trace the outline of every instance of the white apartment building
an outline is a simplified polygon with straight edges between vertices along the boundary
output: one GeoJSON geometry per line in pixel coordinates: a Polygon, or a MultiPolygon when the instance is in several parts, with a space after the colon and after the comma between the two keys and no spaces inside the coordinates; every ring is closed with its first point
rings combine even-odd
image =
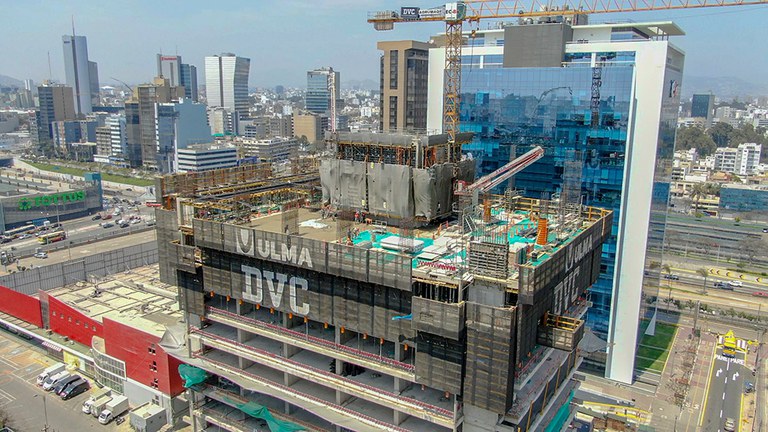
{"type": "Polygon", "coordinates": [[[714,170],[742,175],[751,175],[756,173],[760,164],[761,149],[761,145],[754,143],[742,143],[736,148],[717,148],[714,159],[714,170]]]}
{"type": "Polygon", "coordinates": [[[261,162],[274,162],[287,160],[297,155],[299,148],[298,140],[294,138],[289,138],[275,137],[277,138],[265,139],[239,138],[238,142],[244,153],[244,157],[258,157],[261,162]]]}
{"type": "Polygon", "coordinates": [[[208,143],[206,144],[196,144],[183,149],[178,149],[177,154],[178,172],[197,172],[223,168],[227,168],[236,166],[238,160],[236,147],[227,145],[217,145],[208,143]]]}

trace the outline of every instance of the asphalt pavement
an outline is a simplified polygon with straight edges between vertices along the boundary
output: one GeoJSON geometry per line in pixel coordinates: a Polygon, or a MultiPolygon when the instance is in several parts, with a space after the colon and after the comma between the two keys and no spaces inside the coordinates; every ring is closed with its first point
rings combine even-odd
{"type": "Polygon", "coordinates": [[[747,376],[751,376],[751,372],[746,366],[746,355],[742,353],[737,353],[735,358],[723,357],[722,348],[718,347],[715,354],[715,358],[711,368],[705,409],[701,424],[703,430],[725,432],[724,426],[727,418],[735,419],[736,431],[740,430],[742,403],[744,392],[744,382],[747,376]]]}
{"type": "Polygon", "coordinates": [[[42,431],[47,424],[49,432],[90,431],[113,431],[119,429],[113,424],[104,426],[98,423],[96,418],[83,414],[81,410],[82,403],[88,398],[90,391],[66,401],[55,395],[44,391],[35,384],[36,377],[41,371],[55,362],[35,349],[31,349],[27,342],[16,339],[13,335],[0,331],[0,409],[4,410],[9,416],[12,428],[17,431],[42,431]]]}

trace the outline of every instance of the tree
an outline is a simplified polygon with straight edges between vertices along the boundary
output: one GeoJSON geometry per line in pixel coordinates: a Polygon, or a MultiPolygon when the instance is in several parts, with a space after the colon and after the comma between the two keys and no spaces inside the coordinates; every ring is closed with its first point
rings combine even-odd
{"type": "Polygon", "coordinates": [[[690,196],[695,202],[694,212],[699,212],[699,202],[702,197],[707,195],[708,189],[707,185],[704,183],[697,183],[694,184],[690,193],[690,196]]]}
{"type": "Polygon", "coordinates": [[[675,143],[675,150],[688,150],[694,147],[702,157],[714,153],[717,146],[710,136],[708,135],[699,127],[692,126],[690,127],[681,127],[678,129],[675,143]]]}
{"type": "Polygon", "coordinates": [[[704,278],[703,289],[703,293],[706,293],[706,287],[707,279],[709,275],[709,271],[705,268],[697,268],[696,273],[704,278]]]}
{"type": "Polygon", "coordinates": [[[733,127],[726,123],[718,122],[708,129],[707,133],[714,142],[718,148],[721,147],[727,147],[730,141],[730,137],[733,131],[733,127]]]}

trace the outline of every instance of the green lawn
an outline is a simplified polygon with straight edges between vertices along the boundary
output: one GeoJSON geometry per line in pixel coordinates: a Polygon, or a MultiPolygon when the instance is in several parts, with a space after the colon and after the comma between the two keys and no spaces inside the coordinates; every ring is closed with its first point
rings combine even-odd
{"type": "Polygon", "coordinates": [[[668,357],[669,353],[677,328],[676,326],[661,323],[657,323],[654,336],[644,335],[641,340],[637,351],[635,368],[639,370],[645,370],[649,369],[661,373],[668,357]]]}
{"type": "MultiPolygon", "coordinates": [[[[60,166],[37,162],[25,161],[27,163],[41,170],[72,175],[75,176],[82,177],[87,170],[69,167],[60,166]]],[[[150,186],[154,185],[154,181],[145,179],[119,175],[102,173],[102,180],[107,181],[137,186],[150,186]]]]}
{"type": "Polygon", "coordinates": [[[637,357],[635,365],[635,369],[640,371],[649,370],[659,373],[663,372],[665,362],[660,360],[655,360],[637,357]]]}

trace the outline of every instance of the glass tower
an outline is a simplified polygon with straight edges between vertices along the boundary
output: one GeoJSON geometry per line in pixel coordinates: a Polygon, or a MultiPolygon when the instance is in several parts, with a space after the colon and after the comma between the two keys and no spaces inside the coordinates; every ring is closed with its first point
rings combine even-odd
{"type": "Polygon", "coordinates": [[[632,98],[634,68],[630,65],[618,65],[603,68],[598,122],[593,122],[592,97],[593,68],[576,66],[565,68],[510,68],[470,69],[464,75],[462,83],[461,114],[461,130],[475,132],[475,140],[463,149],[475,157],[481,174],[489,173],[537,145],[545,149],[544,157],[514,177],[506,187],[518,190],[523,196],[549,199],[559,197],[570,204],[581,204],[613,209],[615,222],[612,235],[604,245],[601,277],[592,289],[592,306],[588,319],[592,328],[600,332],[607,332],[611,288],[616,252],[616,237],[620,215],[620,202],[632,98]]]}

